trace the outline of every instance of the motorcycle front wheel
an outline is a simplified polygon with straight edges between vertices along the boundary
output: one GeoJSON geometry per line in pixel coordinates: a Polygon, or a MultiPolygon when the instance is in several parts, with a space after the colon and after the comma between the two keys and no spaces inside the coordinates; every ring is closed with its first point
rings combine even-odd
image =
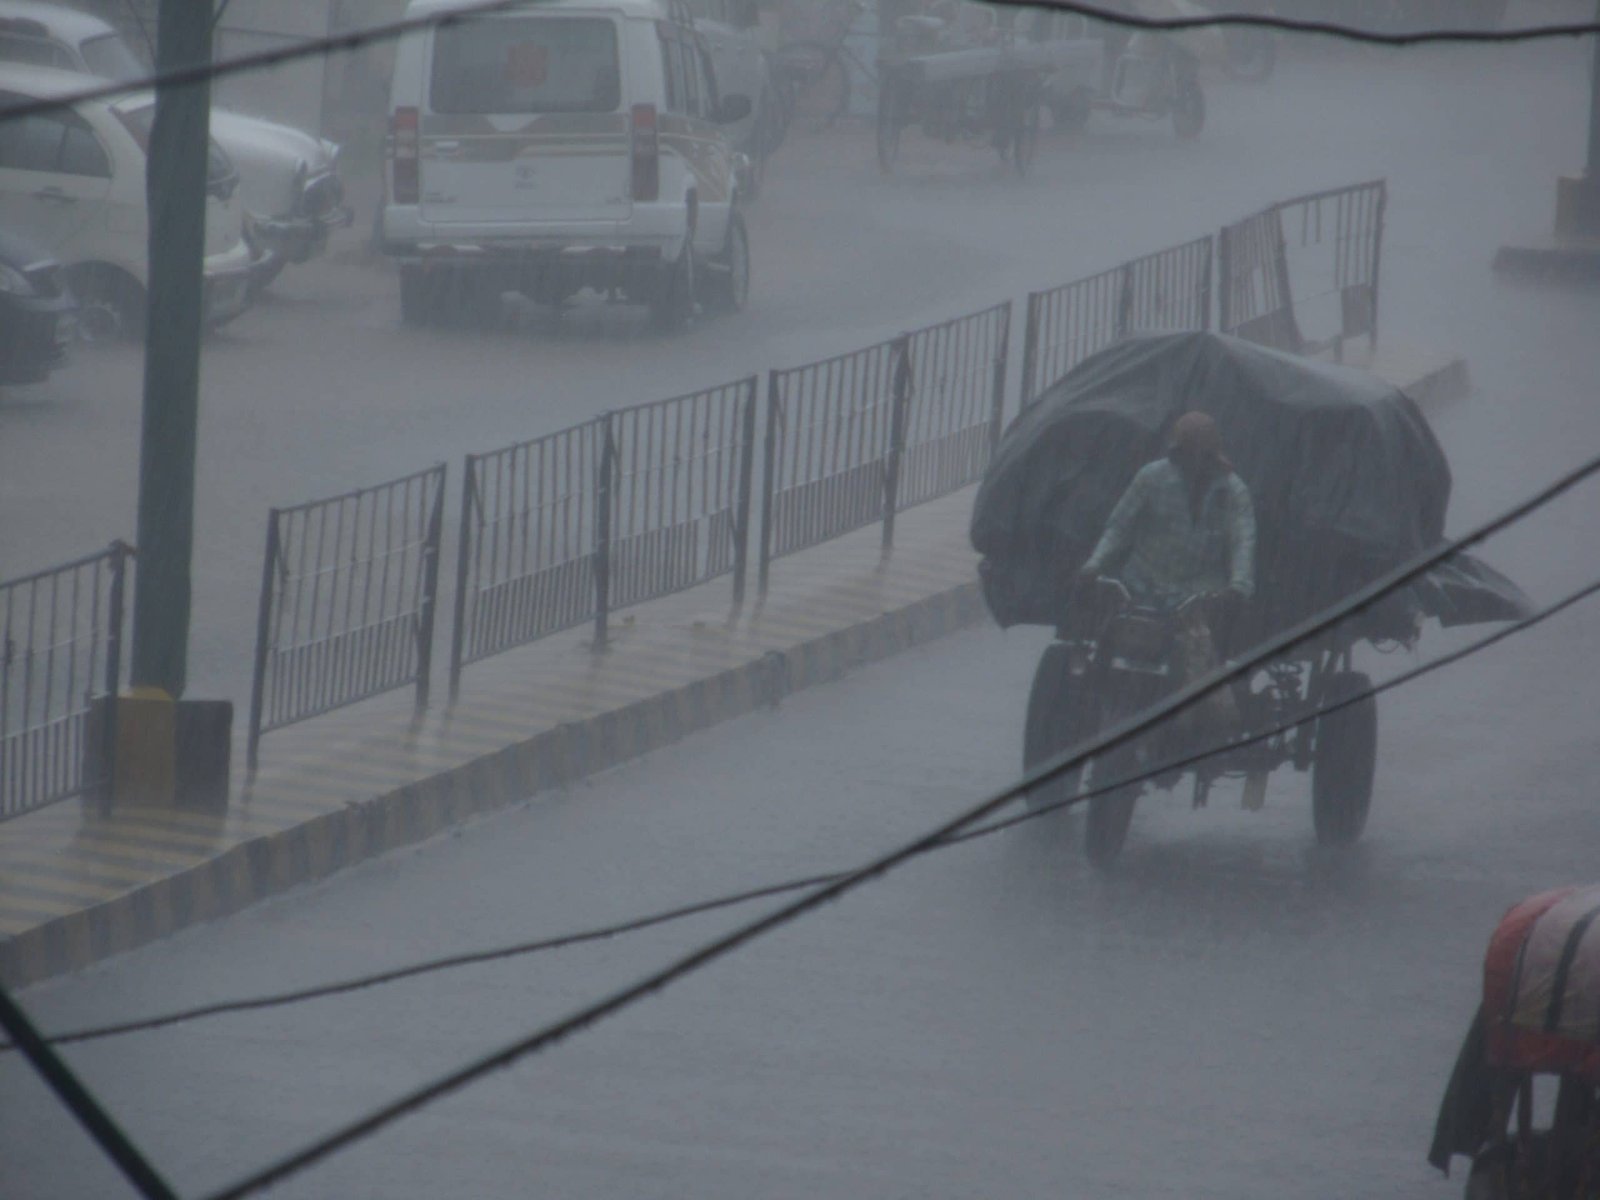
{"type": "MultiPolygon", "coordinates": [[[[1112,866],[1120,855],[1127,839],[1133,811],[1142,786],[1136,783],[1115,788],[1090,800],[1084,847],[1087,860],[1096,869],[1105,870],[1112,866]]],[[[1101,779],[1112,780],[1126,777],[1136,772],[1136,757],[1124,749],[1105,760],[1097,759],[1090,764],[1086,787],[1092,791],[1101,779]]]]}

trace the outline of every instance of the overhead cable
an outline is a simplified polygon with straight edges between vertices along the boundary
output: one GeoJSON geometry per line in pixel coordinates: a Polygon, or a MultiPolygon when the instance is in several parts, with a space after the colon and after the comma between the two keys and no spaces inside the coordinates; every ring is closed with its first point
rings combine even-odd
{"type": "Polygon", "coordinates": [[[689,952],[648,976],[416,1089],[213,1194],[212,1200],[237,1200],[286,1179],[334,1153],[490,1073],[542,1051],[652,995],[765,934],[774,931],[929,851],[1045,782],[1143,734],[1182,709],[1243,678],[1426,574],[1429,570],[1546,505],[1600,471],[1600,456],[1593,457],[1530,497],[1458,538],[1449,540],[1382,575],[1347,598],[1265,642],[1243,657],[1182,688],[1164,701],[1123,720],[906,843],[776,909],[689,952]]]}
{"type": "MultiPolygon", "coordinates": [[[[145,1018],[63,1032],[45,1038],[52,1045],[73,1044],[141,1032],[148,1032],[205,1018],[285,1006],[351,993],[424,975],[606,940],[699,915],[844,879],[848,872],[837,871],[788,880],[658,911],[607,926],[482,950],[425,960],[397,968],[288,991],[198,1006],[145,1018]]],[[[1065,810],[1124,787],[1141,784],[1172,771],[1184,769],[1232,749],[1252,745],[1410,683],[1543,622],[1600,591],[1599,578],[1545,608],[1363,690],[1278,723],[1092,787],[1078,794],[1033,806],[1026,811],[950,837],[932,849],[941,850],[983,838],[1065,810]]],[[[12,1043],[0,1042],[0,1055],[17,1049],[12,1043]]]]}
{"type": "Polygon", "coordinates": [[[27,1016],[0,985],[0,1024],[62,1103],[146,1200],[177,1200],[177,1195],[122,1130],[89,1090],[44,1041],[27,1016]]]}
{"type": "MultiPolygon", "coordinates": [[[[1405,47],[1429,44],[1508,44],[1600,34],[1600,22],[1567,22],[1499,29],[1434,28],[1410,31],[1386,32],[1339,23],[1248,13],[1220,13],[1194,17],[1152,18],[1121,12],[1077,0],[991,0],[997,6],[1047,9],[1077,15],[1132,30],[1161,33],[1178,33],[1205,28],[1240,27],[1312,35],[1381,46],[1405,47]]],[[[458,8],[433,12],[195,66],[151,74],[140,79],[102,84],[53,97],[0,108],[0,120],[22,117],[88,101],[109,99],[149,88],[178,87],[281,66],[304,58],[353,51],[373,43],[395,40],[406,35],[449,26],[535,4],[538,0],[475,0],[458,8]]]]}

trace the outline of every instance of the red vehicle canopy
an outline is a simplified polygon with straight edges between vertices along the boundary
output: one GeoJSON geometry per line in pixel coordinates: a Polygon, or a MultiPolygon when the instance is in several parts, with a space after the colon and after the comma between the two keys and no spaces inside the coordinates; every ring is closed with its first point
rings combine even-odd
{"type": "Polygon", "coordinates": [[[1484,969],[1484,1009],[1487,1061],[1491,1066],[1522,1072],[1547,1072],[1574,1075],[1600,1085],[1600,920],[1600,883],[1558,889],[1529,898],[1510,909],[1491,938],[1484,969]]]}

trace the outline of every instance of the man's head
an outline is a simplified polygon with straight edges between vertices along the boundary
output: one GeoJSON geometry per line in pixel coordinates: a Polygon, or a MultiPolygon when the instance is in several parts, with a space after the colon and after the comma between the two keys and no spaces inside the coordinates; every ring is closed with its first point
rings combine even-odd
{"type": "Polygon", "coordinates": [[[1227,468],[1220,431],[1211,415],[1198,411],[1190,411],[1181,415],[1172,426],[1168,439],[1168,454],[1180,467],[1206,469],[1227,468]]]}

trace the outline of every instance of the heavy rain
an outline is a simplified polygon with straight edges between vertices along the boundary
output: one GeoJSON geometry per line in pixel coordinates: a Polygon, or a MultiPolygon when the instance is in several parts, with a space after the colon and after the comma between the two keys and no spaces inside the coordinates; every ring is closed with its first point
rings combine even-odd
{"type": "Polygon", "coordinates": [[[1036,7],[937,0],[0,0],[0,1199],[151,1196],[834,1197],[1600,1197],[1600,806],[1596,806],[1600,405],[1600,12],[1590,0],[1103,0],[1036,7]]]}

